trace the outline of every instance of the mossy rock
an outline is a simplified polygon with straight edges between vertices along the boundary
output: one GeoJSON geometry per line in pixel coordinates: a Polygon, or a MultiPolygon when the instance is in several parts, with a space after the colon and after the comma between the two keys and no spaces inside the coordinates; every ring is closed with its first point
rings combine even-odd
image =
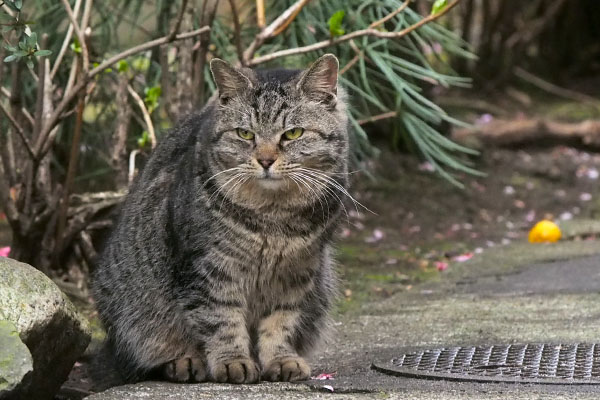
{"type": "Polygon", "coordinates": [[[33,362],[33,369],[9,395],[3,393],[0,398],[15,399],[52,399],[68,376],[76,360],[85,350],[90,340],[90,332],[87,322],[77,311],[71,302],[47,276],[35,268],[8,258],[0,257],[0,309],[2,313],[1,319],[6,320],[13,324],[21,340],[29,349],[33,362]]]}
{"type": "Polygon", "coordinates": [[[7,394],[17,386],[29,372],[33,371],[33,362],[32,357],[28,349],[21,340],[15,326],[11,322],[4,320],[0,320],[0,398],[7,394]]]}

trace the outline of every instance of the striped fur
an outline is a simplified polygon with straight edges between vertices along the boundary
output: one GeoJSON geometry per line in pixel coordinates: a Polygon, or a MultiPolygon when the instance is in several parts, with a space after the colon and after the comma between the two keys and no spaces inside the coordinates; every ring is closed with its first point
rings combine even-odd
{"type": "Polygon", "coordinates": [[[93,287],[99,313],[108,333],[108,341],[124,379],[131,382],[156,376],[175,381],[255,382],[259,380],[299,380],[308,378],[311,370],[301,357],[311,351],[325,333],[335,289],[330,247],[347,187],[348,134],[343,92],[337,88],[337,58],[326,54],[305,71],[274,70],[266,71],[237,70],[217,59],[211,65],[219,93],[199,114],[191,115],[162,140],[132,188],[94,274],[93,287]],[[283,131],[303,127],[303,136],[294,140],[284,140],[283,131]],[[238,127],[256,134],[253,140],[243,139],[236,133],[238,127]],[[267,171],[259,162],[266,157],[274,161],[267,171]]]}

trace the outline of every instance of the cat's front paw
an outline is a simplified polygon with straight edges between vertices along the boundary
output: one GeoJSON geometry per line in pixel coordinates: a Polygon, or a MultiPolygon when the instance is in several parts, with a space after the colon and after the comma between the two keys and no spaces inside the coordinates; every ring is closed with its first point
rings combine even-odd
{"type": "Polygon", "coordinates": [[[186,357],[184,358],[180,358],[164,364],[163,369],[163,377],[168,380],[174,382],[203,382],[207,380],[207,373],[205,364],[203,360],[199,358],[186,357]]]}
{"type": "Polygon", "coordinates": [[[309,379],[310,375],[310,368],[306,362],[300,357],[289,356],[287,357],[276,358],[267,364],[263,373],[263,379],[270,381],[300,381],[309,379]]]}
{"type": "Polygon", "coordinates": [[[216,364],[212,369],[213,380],[220,383],[257,383],[260,377],[260,371],[258,366],[251,358],[238,358],[217,362],[216,364]]]}

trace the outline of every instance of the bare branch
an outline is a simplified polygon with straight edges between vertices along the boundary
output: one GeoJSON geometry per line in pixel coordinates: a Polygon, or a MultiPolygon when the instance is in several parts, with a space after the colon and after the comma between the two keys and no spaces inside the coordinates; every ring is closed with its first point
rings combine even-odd
{"type": "Polygon", "coordinates": [[[29,154],[33,158],[35,158],[35,155],[29,141],[26,136],[25,132],[18,122],[12,115],[8,109],[0,102],[0,109],[11,123],[21,139],[29,154]]]}
{"type": "Polygon", "coordinates": [[[447,5],[445,9],[436,14],[432,14],[422,19],[416,23],[400,31],[388,32],[381,31],[371,28],[364,29],[331,39],[319,42],[311,45],[278,51],[264,56],[258,57],[248,61],[248,65],[253,66],[279,58],[287,56],[306,53],[342,43],[363,36],[370,36],[389,39],[395,39],[403,37],[422,26],[439,18],[444,15],[458,4],[460,0],[455,0],[451,3],[447,5]]]}
{"type": "MultiPolygon", "coordinates": [[[[32,126],[34,125],[34,119],[33,117],[25,107],[21,107],[21,111],[25,117],[32,126]]],[[[10,92],[4,87],[0,87],[0,93],[8,98],[12,97],[11,96],[10,92]]]]}
{"type": "Polygon", "coordinates": [[[11,224],[17,222],[19,218],[19,213],[13,200],[10,194],[10,187],[8,182],[6,179],[6,175],[4,169],[4,164],[2,159],[0,155],[0,209],[2,209],[6,215],[11,224]]]}
{"type": "Polygon", "coordinates": [[[178,34],[172,39],[167,36],[163,37],[147,42],[124,51],[114,56],[100,64],[98,67],[92,69],[88,74],[88,79],[90,79],[102,72],[107,68],[119,61],[132,55],[152,48],[158,46],[169,43],[173,41],[188,39],[199,35],[210,30],[211,27],[205,26],[196,30],[189,32],[178,34]]]}
{"type": "Polygon", "coordinates": [[[391,19],[396,15],[401,12],[409,5],[410,1],[411,0],[406,0],[403,4],[394,11],[386,16],[376,21],[369,25],[369,28],[374,28],[386,22],[391,19]]]}
{"type": "Polygon", "coordinates": [[[66,11],[69,18],[71,24],[80,43],[82,51],[83,68],[86,73],[89,69],[89,58],[88,53],[87,46],[84,34],[80,28],[79,24],[69,4],[68,0],[62,0],[63,5],[66,11]]]}
{"type": "MultiPolygon", "coordinates": [[[[63,58],[69,46],[72,37],[73,31],[73,25],[69,24],[67,31],[60,50],[50,74],[50,80],[53,80],[59,68],[63,58]]],[[[79,12],[81,6],[82,0],[76,0],[73,12],[76,20],[78,18],[79,12]]]]}
{"type": "MultiPolygon", "coordinates": [[[[43,123],[44,103],[44,93],[46,82],[46,76],[45,63],[44,59],[38,59],[38,75],[39,79],[37,87],[36,100],[35,116],[34,127],[32,137],[34,141],[41,131],[43,123]]],[[[46,48],[48,40],[48,35],[44,33],[41,39],[41,44],[42,48],[46,48]]]]}
{"type": "Polygon", "coordinates": [[[142,113],[144,118],[145,124],[149,134],[152,150],[156,147],[157,142],[154,127],[149,113],[142,99],[129,84],[127,88],[130,94],[136,102],[142,113]]]}
{"type": "Polygon", "coordinates": [[[245,51],[242,62],[244,65],[248,65],[252,64],[251,60],[258,49],[266,40],[272,38],[282,31],[279,29],[283,26],[287,26],[295,17],[303,7],[312,0],[299,0],[288,8],[268,26],[258,33],[253,41],[245,51]]]}
{"type": "Polygon", "coordinates": [[[241,28],[235,0],[229,0],[230,7],[234,26],[234,37],[238,58],[241,63],[243,60],[243,51],[241,39],[241,28]]]}
{"type": "Polygon", "coordinates": [[[397,116],[397,112],[395,111],[391,111],[389,112],[388,112],[377,115],[364,119],[359,120],[356,122],[360,125],[364,125],[364,124],[377,121],[390,118],[393,118],[397,116]]]}
{"type": "Polygon", "coordinates": [[[169,40],[173,40],[176,36],[179,31],[185,12],[186,12],[188,0],[183,0],[183,3],[181,7],[174,26],[172,30],[168,36],[169,40]]]}
{"type": "Polygon", "coordinates": [[[136,149],[130,153],[129,160],[129,166],[128,179],[130,184],[132,183],[135,177],[135,161],[136,157],[140,152],[140,150],[136,149]]]}
{"type": "MultiPolygon", "coordinates": [[[[193,67],[193,80],[192,87],[197,89],[193,91],[193,102],[195,106],[199,106],[203,104],[205,100],[205,82],[204,69],[206,64],[209,44],[210,44],[210,31],[200,36],[199,40],[200,40],[193,67]]],[[[212,27],[215,18],[219,0],[208,0],[203,3],[201,18],[201,24],[212,27]]]]}
{"type": "Polygon", "coordinates": [[[50,148],[53,142],[54,136],[50,137],[51,130],[56,126],[61,118],[63,113],[78,93],[86,87],[88,82],[94,77],[115,63],[134,54],[168,43],[175,40],[181,40],[197,36],[211,29],[206,26],[193,31],[176,35],[173,40],[169,40],[168,35],[139,45],[124,51],[110,58],[91,70],[69,91],[65,93],[62,100],[55,109],[44,128],[36,145],[35,151],[37,156],[41,158],[50,148]]]}
{"type": "Polygon", "coordinates": [[[579,102],[597,105],[600,103],[600,99],[588,95],[563,88],[542,79],[537,76],[532,74],[520,67],[515,67],[513,71],[516,76],[551,94],[579,102]]]}
{"type": "Polygon", "coordinates": [[[266,24],[265,9],[265,5],[264,0],[256,0],[257,25],[258,27],[262,29],[264,28],[266,24]]]}

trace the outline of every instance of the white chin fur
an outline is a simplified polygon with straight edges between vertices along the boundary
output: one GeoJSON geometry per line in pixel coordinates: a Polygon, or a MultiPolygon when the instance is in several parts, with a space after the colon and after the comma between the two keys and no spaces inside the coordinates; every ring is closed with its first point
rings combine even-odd
{"type": "Polygon", "coordinates": [[[272,190],[276,190],[282,188],[285,184],[284,180],[282,179],[258,179],[257,181],[259,186],[265,189],[272,190]]]}

